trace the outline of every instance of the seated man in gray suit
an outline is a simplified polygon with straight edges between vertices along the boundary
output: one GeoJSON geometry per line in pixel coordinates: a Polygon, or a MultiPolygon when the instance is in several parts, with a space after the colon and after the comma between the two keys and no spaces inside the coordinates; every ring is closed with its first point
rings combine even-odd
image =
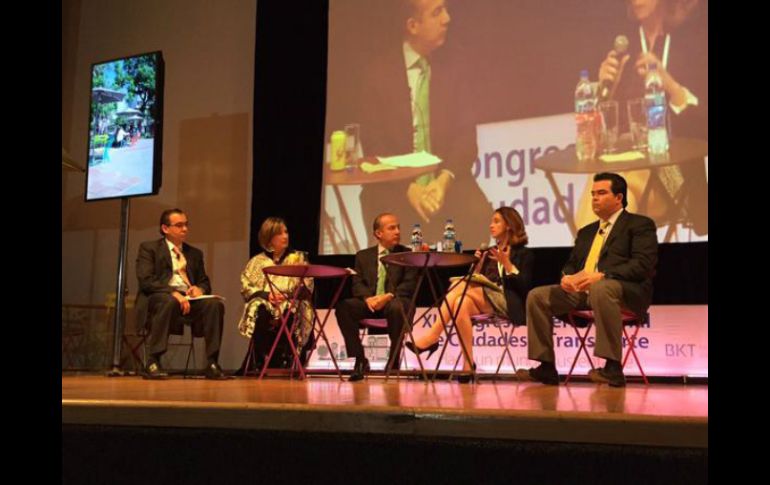
{"type": "Polygon", "coordinates": [[[655,223],[649,217],[625,212],[627,189],[626,179],[614,173],[601,173],[594,176],[592,190],[592,207],[599,220],[580,229],[559,285],[541,286],[530,291],[526,304],[528,339],[528,358],[542,362],[540,366],[530,369],[520,369],[517,373],[520,378],[558,386],[558,374],[555,366],[552,317],[566,314],[572,309],[592,309],[595,315],[596,337],[595,356],[606,359],[605,367],[590,371],[589,376],[594,381],[620,387],[626,385],[620,361],[622,357],[622,330],[621,309],[628,309],[639,315],[646,312],[652,300],[652,281],[655,271],[658,247],[655,223]]]}
{"type": "MultiPolygon", "coordinates": [[[[355,269],[356,273],[353,277],[352,289],[353,297],[339,302],[335,307],[337,321],[344,337],[348,355],[356,358],[354,369],[348,381],[362,380],[369,370],[369,362],[365,357],[359,334],[359,320],[366,318],[386,318],[391,342],[390,353],[393,357],[393,367],[398,369],[399,361],[398,357],[400,350],[399,339],[404,323],[404,314],[409,305],[416,284],[415,271],[399,266],[392,265],[387,267],[380,261],[381,257],[389,253],[409,251],[407,247],[400,245],[400,226],[396,215],[384,213],[377,216],[373,223],[373,233],[378,241],[378,245],[359,251],[355,258],[355,269]]],[[[411,314],[406,317],[411,319],[411,314]]]]}
{"type": "Polygon", "coordinates": [[[223,326],[224,306],[221,300],[215,298],[192,301],[188,299],[211,293],[211,287],[204,266],[203,252],[185,243],[189,229],[187,215],[181,209],[170,209],[163,212],[160,219],[160,231],[164,238],[141,243],[137,256],[136,269],[139,286],[136,305],[137,317],[137,329],[148,328],[147,344],[149,349],[149,355],[144,375],[145,379],[162,379],[168,376],[161,366],[161,357],[167,350],[169,334],[183,334],[183,323],[190,323],[193,336],[205,338],[208,362],[204,376],[209,379],[227,379],[217,361],[220,347],[223,326]]]}

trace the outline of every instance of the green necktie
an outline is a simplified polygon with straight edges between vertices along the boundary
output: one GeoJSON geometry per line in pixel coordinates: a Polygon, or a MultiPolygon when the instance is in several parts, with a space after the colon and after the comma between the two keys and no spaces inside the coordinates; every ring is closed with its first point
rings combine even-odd
{"type": "MultiPolygon", "coordinates": [[[[415,152],[425,151],[431,154],[430,129],[430,96],[429,96],[431,72],[430,66],[428,62],[424,57],[420,57],[417,63],[420,69],[420,76],[418,81],[415,99],[415,121],[416,126],[413,143],[415,152]]],[[[420,185],[425,186],[436,177],[430,173],[421,176],[416,179],[416,183],[420,185]]]]}
{"type": "MultiPolygon", "coordinates": [[[[381,295],[385,293],[386,268],[384,264],[380,263],[378,257],[378,273],[377,280],[376,295],[381,295]]],[[[387,249],[383,249],[379,254],[381,257],[390,253],[387,249]]]]}

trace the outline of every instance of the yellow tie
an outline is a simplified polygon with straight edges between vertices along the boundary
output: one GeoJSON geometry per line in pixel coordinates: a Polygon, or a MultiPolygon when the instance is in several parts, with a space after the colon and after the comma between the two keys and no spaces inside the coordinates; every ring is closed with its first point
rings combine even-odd
{"type": "Polygon", "coordinates": [[[583,270],[588,273],[594,273],[596,270],[602,246],[604,242],[604,235],[606,230],[610,223],[608,222],[602,222],[600,228],[597,232],[594,239],[585,263],[583,270]]]}

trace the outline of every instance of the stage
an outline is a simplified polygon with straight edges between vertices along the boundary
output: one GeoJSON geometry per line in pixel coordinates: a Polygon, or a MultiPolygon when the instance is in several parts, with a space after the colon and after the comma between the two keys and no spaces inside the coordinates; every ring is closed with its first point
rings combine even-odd
{"type": "Polygon", "coordinates": [[[512,380],[484,380],[474,385],[447,381],[425,382],[416,379],[372,377],[357,383],[341,382],[337,377],[312,377],[303,381],[274,378],[259,381],[252,377],[220,381],[176,377],[163,381],[149,381],[136,377],[106,377],[98,375],[62,375],[62,425],[85,425],[219,429],[289,432],[395,435],[419,438],[454,438],[643,446],[700,449],[708,449],[708,385],[654,384],[649,386],[633,383],[620,389],[584,382],[574,382],[556,387],[512,380]]]}

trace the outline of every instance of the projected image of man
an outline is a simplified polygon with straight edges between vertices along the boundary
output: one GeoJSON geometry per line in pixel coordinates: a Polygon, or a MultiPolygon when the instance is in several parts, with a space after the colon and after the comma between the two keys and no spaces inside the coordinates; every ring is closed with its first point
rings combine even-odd
{"type": "Polygon", "coordinates": [[[451,60],[438,54],[445,49],[451,18],[445,0],[399,0],[398,24],[401,31],[401,42],[385,47],[367,66],[363,75],[360,117],[366,155],[385,156],[425,151],[443,159],[436,170],[411,180],[364,185],[361,195],[363,220],[371,220],[379,213],[387,210],[400,214],[406,224],[421,223],[426,240],[433,242],[440,239],[446,219],[452,217],[460,237],[479,238],[486,234],[485,222],[491,207],[471,173],[471,167],[477,155],[476,135],[471,90],[463,84],[457,55],[451,60]]]}

